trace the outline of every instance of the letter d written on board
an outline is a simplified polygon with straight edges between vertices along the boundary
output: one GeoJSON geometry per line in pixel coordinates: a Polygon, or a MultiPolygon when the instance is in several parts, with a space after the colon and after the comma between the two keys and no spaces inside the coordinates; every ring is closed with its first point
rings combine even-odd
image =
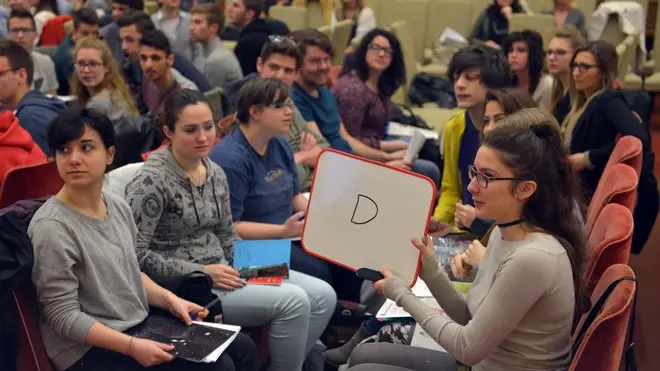
{"type": "Polygon", "coordinates": [[[352,223],[358,225],[363,225],[368,223],[374,220],[377,216],[379,211],[378,206],[374,200],[366,195],[358,194],[357,199],[354,211],[351,220],[352,223]]]}

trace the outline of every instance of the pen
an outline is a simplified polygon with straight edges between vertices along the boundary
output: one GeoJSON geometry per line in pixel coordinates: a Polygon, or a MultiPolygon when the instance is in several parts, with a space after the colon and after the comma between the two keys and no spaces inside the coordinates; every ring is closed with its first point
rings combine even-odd
{"type": "Polygon", "coordinates": [[[192,320],[196,320],[200,313],[204,312],[203,311],[208,309],[214,305],[218,302],[219,302],[221,298],[219,297],[218,297],[212,301],[202,308],[202,310],[198,313],[193,314],[191,317],[192,320]]]}

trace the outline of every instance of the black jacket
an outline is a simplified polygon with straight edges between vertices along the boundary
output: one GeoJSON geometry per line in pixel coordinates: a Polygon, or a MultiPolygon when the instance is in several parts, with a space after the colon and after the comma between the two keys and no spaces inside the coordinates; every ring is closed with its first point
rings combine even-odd
{"type": "Polygon", "coordinates": [[[595,169],[585,169],[580,174],[581,181],[588,199],[590,199],[597,186],[606,164],[614,148],[617,136],[631,135],[640,139],[643,146],[643,157],[638,189],[638,200],[634,215],[635,227],[633,237],[633,253],[639,253],[647,239],[654,224],[660,204],[656,180],[654,174],[654,155],[651,144],[649,133],[645,123],[641,123],[633,114],[631,108],[627,102],[622,91],[605,91],[588,105],[573,129],[571,144],[571,153],[578,153],[589,151],[589,158],[595,169]]]}
{"type": "Polygon", "coordinates": [[[17,320],[12,309],[11,298],[12,292],[25,280],[29,280],[34,258],[32,245],[26,230],[34,214],[43,204],[47,198],[35,200],[27,200],[18,202],[11,206],[0,210],[0,270],[2,274],[0,278],[0,350],[0,370],[13,371],[17,369],[18,342],[18,333],[17,320]]]}

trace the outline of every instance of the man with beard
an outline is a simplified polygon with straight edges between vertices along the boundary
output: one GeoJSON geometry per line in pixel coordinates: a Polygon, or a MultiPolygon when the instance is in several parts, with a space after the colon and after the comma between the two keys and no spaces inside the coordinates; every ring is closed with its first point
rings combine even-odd
{"type": "Polygon", "coordinates": [[[181,76],[177,79],[174,78],[172,66],[175,57],[171,50],[169,41],[163,32],[158,30],[154,30],[145,33],[142,37],[139,50],[140,64],[143,72],[142,85],[142,96],[146,106],[150,112],[156,112],[170,93],[183,88],[197,90],[195,84],[181,76]]]}

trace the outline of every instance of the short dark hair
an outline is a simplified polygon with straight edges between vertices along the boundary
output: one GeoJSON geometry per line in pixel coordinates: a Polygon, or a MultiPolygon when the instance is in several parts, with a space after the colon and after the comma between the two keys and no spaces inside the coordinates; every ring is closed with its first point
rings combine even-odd
{"type": "Polygon", "coordinates": [[[392,33],[380,28],[375,28],[368,32],[362,39],[355,53],[355,72],[361,80],[366,82],[369,78],[370,69],[366,61],[366,55],[370,45],[376,36],[380,36],[385,38],[389,41],[392,51],[391,62],[389,66],[381,75],[378,82],[378,87],[381,97],[391,97],[399,87],[405,84],[406,80],[406,68],[403,57],[401,45],[397,37],[392,33]]]}
{"type": "Polygon", "coordinates": [[[34,69],[33,61],[29,53],[19,44],[11,40],[0,40],[0,57],[6,57],[12,71],[22,69],[26,69],[27,78],[26,82],[28,86],[32,85],[34,69]]]}
{"type": "Polygon", "coordinates": [[[195,6],[191,9],[190,14],[204,14],[206,17],[207,23],[209,27],[214,24],[218,25],[218,29],[217,33],[220,34],[224,25],[224,17],[221,8],[217,4],[213,3],[206,3],[195,6]]]}
{"type": "Polygon", "coordinates": [[[250,107],[255,106],[263,107],[268,106],[274,103],[281,103],[286,101],[290,95],[287,87],[284,83],[277,79],[271,78],[263,78],[259,77],[249,81],[241,87],[237,95],[236,104],[236,119],[242,124],[248,124],[250,117],[250,107]]]}
{"type": "Polygon", "coordinates": [[[143,0],[114,0],[111,2],[115,3],[125,5],[132,9],[142,11],[144,10],[144,4],[143,0]]]}
{"type": "Polygon", "coordinates": [[[121,15],[116,21],[117,26],[120,28],[128,27],[134,25],[136,26],[137,30],[140,34],[144,34],[146,32],[151,31],[156,29],[154,24],[149,15],[148,15],[142,11],[136,10],[133,10],[121,15]]]}
{"type": "Polygon", "coordinates": [[[538,86],[542,76],[545,63],[545,52],[543,44],[543,40],[541,34],[533,30],[525,30],[521,31],[513,32],[506,37],[502,45],[502,50],[508,55],[512,50],[514,42],[522,42],[526,44],[528,50],[527,67],[530,79],[529,89],[528,93],[533,94],[538,86]]]}
{"type": "Polygon", "coordinates": [[[291,36],[298,45],[301,53],[304,57],[309,46],[318,47],[332,57],[334,57],[334,51],[332,43],[326,35],[314,28],[299,29],[291,33],[291,36]]]}
{"type": "Polygon", "coordinates": [[[100,20],[98,16],[94,10],[89,8],[82,8],[75,12],[72,17],[73,21],[74,29],[78,29],[81,23],[82,24],[95,25],[100,26],[100,20]]]}
{"type": "Polygon", "coordinates": [[[158,113],[157,120],[162,127],[166,127],[171,131],[175,130],[176,123],[182,110],[190,105],[194,105],[198,103],[204,103],[211,108],[209,101],[201,92],[189,89],[180,89],[168,95],[158,113]]]}
{"type": "Polygon", "coordinates": [[[35,31],[36,31],[36,24],[33,16],[30,11],[24,8],[13,8],[10,12],[8,19],[8,23],[13,18],[30,19],[30,20],[35,31]]]}
{"type": "Polygon", "coordinates": [[[255,14],[255,19],[259,18],[265,7],[264,4],[264,0],[244,0],[244,5],[246,9],[246,11],[252,10],[255,14]]]}
{"type": "MultiPolygon", "coordinates": [[[[71,107],[60,112],[53,122],[49,130],[48,141],[49,148],[52,153],[56,152],[68,142],[82,137],[87,126],[97,132],[101,138],[104,146],[107,149],[116,145],[116,140],[114,127],[112,121],[104,114],[94,109],[71,107]]],[[[110,165],[106,170],[110,170],[110,165]]]]}
{"type": "Polygon", "coordinates": [[[271,35],[262,48],[260,56],[262,63],[264,63],[273,55],[278,54],[289,57],[294,59],[296,64],[296,69],[299,69],[302,65],[303,61],[303,57],[295,41],[285,36],[271,35]]]}
{"type": "Polygon", "coordinates": [[[475,69],[479,71],[481,81],[487,88],[492,89],[511,87],[513,86],[513,75],[511,71],[506,57],[500,51],[484,45],[472,45],[459,49],[451,59],[448,68],[448,77],[453,84],[456,78],[466,70],[475,69]]]}
{"type": "Polygon", "coordinates": [[[172,52],[170,43],[166,35],[162,31],[158,30],[153,30],[147,32],[143,34],[139,45],[144,45],[155,49],[164,51],[168,57],[172,52]]]}

